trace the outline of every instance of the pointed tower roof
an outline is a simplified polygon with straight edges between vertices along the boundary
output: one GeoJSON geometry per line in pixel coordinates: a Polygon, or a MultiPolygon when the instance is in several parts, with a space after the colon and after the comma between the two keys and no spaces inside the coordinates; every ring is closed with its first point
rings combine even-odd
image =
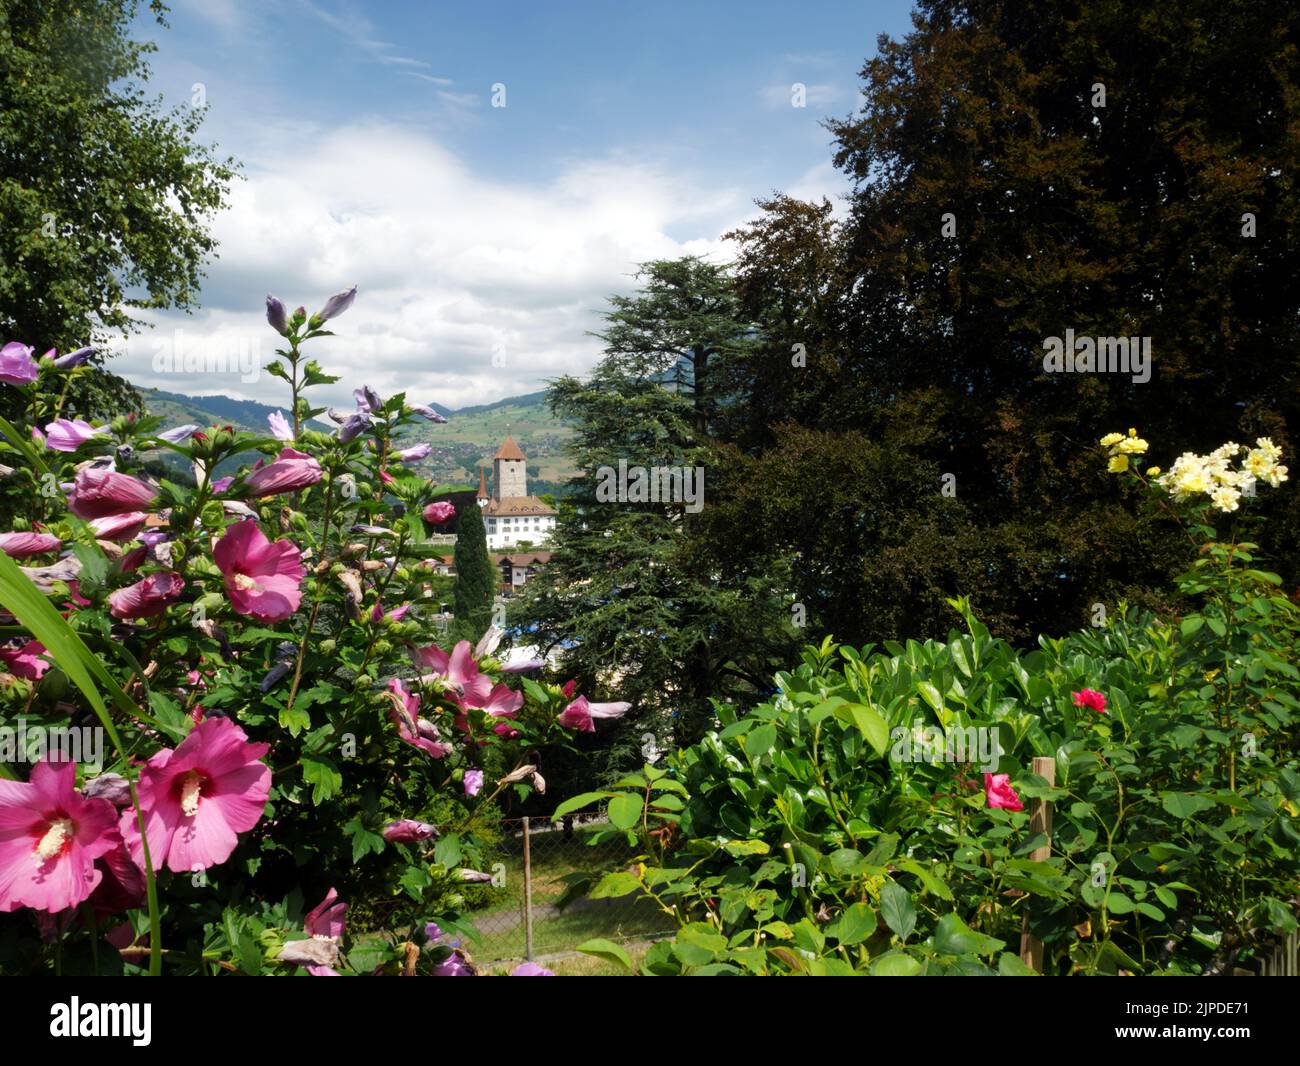
{"type": "Polygon", "coordinates": [[[511,435],[507,437],[493,459],[510,460],[516,460],[525,461],[526,457],[511,435]]]}
{"type": "Polygon", "coordinates": [[[477,499],[484,499],[488,498],[488,494],[486,486],[485,475],[485,468],[480,464],[480,482],[477,495],[477,499]]]}

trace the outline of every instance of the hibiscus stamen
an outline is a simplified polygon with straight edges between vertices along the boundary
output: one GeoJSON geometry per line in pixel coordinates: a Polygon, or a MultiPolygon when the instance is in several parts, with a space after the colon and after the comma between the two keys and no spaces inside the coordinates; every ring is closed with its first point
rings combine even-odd
{"type": "Polygon", "coordinates": [[[37,846],[36,852],[42,860],[48,860],[57,857],[70,843],[75,833],[75,826],[71,819],[65,818],[56,818],[49,826],[37,846]]]}
{"type": "Polygon", "coordinates": [[[187,816],[193,816],[197,814],[200,799],[201,781],[200,775],[195,771],[191,770],[181,777],[181,796],[180,801],[183,814],[187,816]]]}
{"type": "Polygon", "coordinates": [[[237,573],[233,575],[235,584],[242,590],[262,591],[260,587],[254,578],[242,573],[237,573]]]}

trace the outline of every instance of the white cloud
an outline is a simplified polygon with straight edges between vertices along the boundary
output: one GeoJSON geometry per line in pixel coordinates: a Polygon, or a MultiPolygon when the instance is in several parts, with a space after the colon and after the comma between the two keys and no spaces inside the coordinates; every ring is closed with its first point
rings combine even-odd
{"type": "Polygon", "coordinates": [[[361,288],[354,307],[334,323],[339,336],[312,342],[305,350],[343,380],[317,391],[322,402],[347,403],[353,387],[369,383],[385,394],[405,389],[414,401],[464,406],[536,389],[550,376],[587,370],[599,357],[599,342],[586,334],[597,327],[609,292],[631,290],[637,262],[692,253],[728,258],[718,234],[748,210],[749,195],[736,189],[696,187],[688,176],[631,158],[576,161],[548,183],[473,171],[433,139],[403,128],[368,122],[310,140],[288,129],[273,159],[247,158],[247,179],[232,190],[231,206],[213,225],[220,249],[203,290],[204,309],[193,316],[153,315],[159,329],[133,340],[112,366],[140,384],[189,393],[222,393],[284,405],[288,386],[264,373],[257,382],[242,380],[255,351],[265,364],[279,339],[263,320],[265,293],[316,311],[329,294],[355,283],[361,288]],[[189,373],[188,368],[226,364],[226,372],[189,373]]]}

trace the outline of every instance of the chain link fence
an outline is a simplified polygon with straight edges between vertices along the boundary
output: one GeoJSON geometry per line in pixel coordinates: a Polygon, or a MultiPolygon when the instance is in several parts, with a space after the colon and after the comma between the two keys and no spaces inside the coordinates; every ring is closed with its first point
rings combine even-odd
{"type": "Polygon", "coordinates": [[[675,924],[655,903],[632,896],[615,899],[589,899],[583,894],[566,903],[563,898],[573,878],[588,877],[593,885],[606,873],[629,867],[636,853],[621,836],[592,845],[592,838],[609,826],[604,817],[556,824],[540,819],[510,819],[503,822],[504,837],[497,848],[501,854],[487,904],[467,915],[483,938],[471,948],[476,961],[489,966],[507,961],[548,957],[574,951],[578,945],[597,937],[621,943],[651,940],[675,931],[675,924]]]}

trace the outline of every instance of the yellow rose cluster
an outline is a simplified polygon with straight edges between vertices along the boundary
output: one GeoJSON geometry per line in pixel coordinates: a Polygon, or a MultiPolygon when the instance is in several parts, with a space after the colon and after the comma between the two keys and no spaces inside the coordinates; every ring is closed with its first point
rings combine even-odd
{"type": "MultiPolygon", "coordinates": [[[[1162,474],[1157,466],[1150,468],[1146,473],[1177,502],[1184,502],[1205,495],[1220,512],[1228,513],[1238,510],[1242,496],[1253,496],[1258,481],[1275,488],[1288,479],[1288,468],[1280,464],[1281,450],[1268,437],[1257,438],[1254,448],[1232,442],[1226,443],[1204,457],[1187,451],[1176,460],[1168,472],[1162,474]]],[[[1108,450],[1108,470],[1112,473],[1122,473],[1130,469],[1131,456],[1145,454],[1148,443],[1137,436],[1136,430],[1130,429],[1127,436],[1113,432],[1101,439],[1100,444],[1108,450]]]]}
{"type": "Polygon", "coordinates": [[[1101,439],[1100,444],[1108,450],[1109,459],[1108,468],[1109,473],[1122,473],[1128,470],[1133,457],[1144,454],[1148,449],[1148,442],[1138,437],[1136,429],[1130,428],[1127,436],[1119,433],[1110,433],[1101,439]]]}

